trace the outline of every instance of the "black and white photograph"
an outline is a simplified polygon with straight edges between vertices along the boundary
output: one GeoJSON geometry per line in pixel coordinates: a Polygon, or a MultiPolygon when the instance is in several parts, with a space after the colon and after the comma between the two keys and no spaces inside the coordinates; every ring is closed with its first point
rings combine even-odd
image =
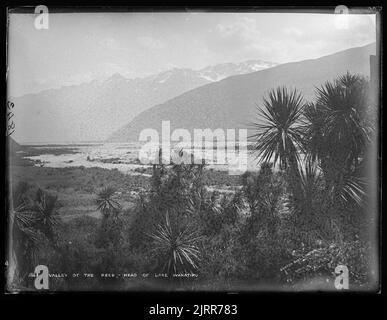
{"type": "MultiPolygon", "coordinates": [[[[381,8],[343,6],[303,10],[295,8],[280,9],[184,8],[165,9],[62,7],[38,6],[7,8],[6,79],[6,239],[6,292],[198,292],[356,292],[379,293],[381,286],[380,134],[381,130],[381,8]]],[[[234,314],[233,306],[224,306],[223,314],[234,314]]]]}

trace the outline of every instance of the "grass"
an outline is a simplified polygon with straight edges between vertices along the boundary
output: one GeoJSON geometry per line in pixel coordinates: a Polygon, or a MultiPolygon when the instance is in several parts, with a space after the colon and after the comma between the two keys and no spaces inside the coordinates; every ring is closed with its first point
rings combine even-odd
{"type": "MultiPolygon", "coordinates": [[[[128,175],[123,173],[116,169],[111,170],[97,167],[92,168],[78,167],[56,168],[34,166],[32,161],[22,161],[20,156],[12,160],[10,168],[12,183],[15,186],[19,181],[23,181],[33,184],[58,196],[58,201],[60,205],[59,213],[66,221],[84,215],[91,217],[99,218],[100,214],[96,207],[95,201],[97,192],[101,190],[103,187],[110,186],[114,187],[119,195],[120,203],[124,209],[128,209],[132,208],[137,195],[141,191],[147,190],[150,184],[150,180],[148,176],[140,175],[128,175]]],[[[216,186],[222,189],[226,187],[241,185],[241,180],[239,176],[230,176],[227,172],[223,172],[214,170],[205,170],[203,178],[203,184],[211,186],[216,186]]],[[[66,148],[63,152],[67,152],[66,148]]]]}
{"type": "Polygon", "coordinates": [[[125,175],[117,170],[111,170],[99,168],[52,168],[25,166],[12,166],[12,184],[16,185],[20,181],[26,181],[50,192],[58,196],[58,200],[60,205],[59,212],[60,216],[65,217],[75,217],[79,215],[87,215],[99,217],[95,201],[97,191],[106,186],[113,186],[118,190],[120,197],[120,202],[124,209],[132,206],[136,193],[142,190],[148,186],[150,180],[146,177],[125,175]]]}

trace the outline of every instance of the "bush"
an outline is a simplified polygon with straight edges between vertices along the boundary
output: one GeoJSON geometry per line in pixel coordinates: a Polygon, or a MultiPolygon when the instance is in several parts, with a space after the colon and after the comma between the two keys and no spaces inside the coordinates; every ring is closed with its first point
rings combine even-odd
{"type": "Polygon", "coordinates": [[[338,243],[332,243],[312,250],[307,252],[295,252],[294,254],[297,258],[290,263],[281,268],[281,270],[286,276],[288,282],[294,282],[303,279],[307,279],[320,276],[331,278],[337,265],[346,265],[349,271],[351,282],[357,284],[363,284],[368,281],[369,269],[369,257],[368,253],[370,248],[364,243],[358,240],[357,241],[338,243]]]}

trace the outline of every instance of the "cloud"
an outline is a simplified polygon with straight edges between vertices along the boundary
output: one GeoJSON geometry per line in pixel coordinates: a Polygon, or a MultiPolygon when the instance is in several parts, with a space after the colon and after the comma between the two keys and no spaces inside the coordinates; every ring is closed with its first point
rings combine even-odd
{"type": "Polygon", "coordinates": [[[149,49],[161,49],[165,47],[165,45],[160,39],[156,39],[152,37],[146,36],[140,36],[142,37],[138,37],[137,40],[141,46],[142,46],[149,49]]]}
{"type": "Polygon", "coordinates": [[[256,20],[249,18],[243,17],[238,21],[234,23],[225,25],[223,24],[217,24],[216,29],[219,33],[221,37],[225,38],[230,36],[239,35],[241,38],[250,39],[260,35],[260,33],[257,29],[256,20]]]}
{"type": "Polygon", "coordinates": [[[294,27],[286,27],[288,28],[284,28],[283,31],[284,34],[290,36],[300,37],[300,36],[304,35],[304,32],[298,28],[294,27]]]}
{"type": "Polygon", "coordinates": [[[252,43],[258,42],[261,36],[261,32],[257,29],[256,20],[244,17],[240,19],[234,23],[228,24],[217,24],[215,30],[214,35],[217,39],[214,44],[218,46],[220,50],[224,49],[233,50],[240,50],[247,46],[251,46],[252,43]]]}
{"type": "Polygon", "coordinates": [[[232,61],[257,58],[262,59],[270,58],[270,50],[268,49],[276,45],[276,39],[267,39],[258,27],[256,19],[244,17],[238,19],[235,22],[226,24],[217,24],[215,28],[210,32],[208,34],[205,41],[208,49],[218,56],[226,60],[232,61]]]}
{"type": "Polygon", "coordinates": [[[329,49],[331,52],[343,50],[347,47],[360,46],[371,42],[376,41],[375,25],[372,18],[370,16],[360,15],[328,15],[324,17],[318,17],[315,23],[307,22],[308,28],[302,29],[303,33],[297,33],[294,27],[288,28],[283,32],[292,37],[286,40],[293,41],[286,46],[297,46],[312,49],[311,54],[315,55],[314,52],[320,52],[321,55],[327,54],[329,49]]]}
{"type": "Polygon", "coordinates": [[[280,63],[315,58],[352,47],[364,45],[376,40],[375,35],[375,24],[373,16],[352,14],[347,16],[348,28],[341,28],[337,22],[336,15],[322,15],[318,14],[308,15],[304,14],[288,15],[273,14],[259,17],[261,18],[239,17],[235,19],[218,23],[208,32],[205,38],[205,44],[214,61],[241,61],[251,59],[260,59],[280,63]]]}
{"type": "Polygon", "coordinates": [[[122,47],[115,39],[111,38],[106,38],[99,41],[99,45],[103,47],[105,49],[112,50],[116,50],[116,51],[120,50],[124,50],[125,48],[122,47]]]}

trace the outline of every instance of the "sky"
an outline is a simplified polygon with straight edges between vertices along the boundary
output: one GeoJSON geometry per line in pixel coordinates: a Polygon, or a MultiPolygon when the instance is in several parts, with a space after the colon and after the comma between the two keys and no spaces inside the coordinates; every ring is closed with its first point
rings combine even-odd
{"type": "Polygon", "coordinates": [[[49,22],[48,29],[36,29],[34,24],[37,14],[10,14],[9,19],[8,46],[8,88],[10,96],[18,96],[28,93],[105,78],[115,73],[119,73],[128,78],[143,77],[173,68],[188,68],[196,70],[211,65],[228,62],[239,62],[254,59],[280,63],[316,58],[353,47],[362,46],[376,41],[375,26],[375,15],[356,14],[344,15],[327,14],[283,13],[176,13],[49,13],[49,22]]]}

